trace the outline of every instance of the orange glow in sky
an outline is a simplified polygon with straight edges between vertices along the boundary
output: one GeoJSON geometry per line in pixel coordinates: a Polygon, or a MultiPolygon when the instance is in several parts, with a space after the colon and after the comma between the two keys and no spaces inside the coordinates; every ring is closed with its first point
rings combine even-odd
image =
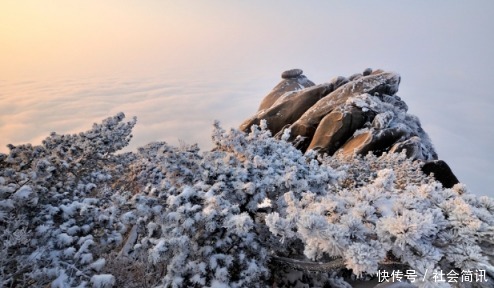
{"type": "Polygon", "coordinates": [[[0,74],[1,79],[13,79],[29,77],[39,78],[52,76],[63,77],[74,75],[134,74],[146,73],[150,70],[167,70],[173,67],[199,66],[208,62],[220,62],[227,57],[240,61],[250,49],[244,48],[253,42],[259,42],[256,36],[263,25],[261,20],[256,24],[251,22],[241,5],[222,11],[218,9],[215,16],[207,11],[216,8],[212,4],[163,1],[63,1],[59,0],[45,1],[28,0],[24,1],[13,1],[7,0],[0,3],[0,62],[2,67],[0,74]]]}
{"type": "Polygon", "coordinates": [[[180,10],[170,10],[162,3],[158,12],[151,7],[127,1],[12,1],[8,0],[0,2],[0,62],[2,67],[0,77],[6,79],[29,77],[62,76],[92,73],[116,73],[127,70],[141,69],[156,61],[162,65],[170,64],[176,58],[176,54],[194,43],[187,43],[188,38],[182,36],[192,32],[193,26],[184,25],[185,21],[176,21],[181,17],[180,10]]]}

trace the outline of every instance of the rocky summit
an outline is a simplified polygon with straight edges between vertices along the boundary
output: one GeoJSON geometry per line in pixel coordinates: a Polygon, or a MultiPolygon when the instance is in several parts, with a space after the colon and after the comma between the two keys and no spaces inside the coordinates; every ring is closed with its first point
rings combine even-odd
{"type": "Polygon", "coordinates": [[[163,141],[150,143],[134,152],[118,153],[130,142],[136,119],[127,120],[123,112],[104,120],[87,131],[70,135],[51,134],[39,145],[9,145],[9,154],[0,154],[0,287],[178,287],[230,287],[234,288],[295,287],[394,287],[451,287],[439,279],[452,279],[462,287],[494,287],[494,199],[475,195],[454,176],[447,164],[440,160],[418,118],[408,113],[406,103],[396,95],[401,77],[395,73],[369,69],[349,77],[339,76],[328,82],[316,85],[308,80],[299,68],[282,73],[283,80],[268,96],[267,105],[242,125],[244,132],[234,129],[224,130],[217,121],[210,137],[214,148],[202,152],[197,145],[172,146],[163,141]]]}
{"type": "Polygon", "coordinates": [[[406,153],[408,158],[423,162],[422,171],[427,174],[434,174],[435,178],[446,188],[450,188],[459,181],[444,161],[438,161],[438,156],[430,139],[417,117],[408,113],[408,105],[397,95],[401,78],[398,73],[368,68],[361,73],[356,73],[348,77],[338,76],[327,82],[316,85],[306,77],[301,69],[293,69],[285,71],[281,74],[282,79],[263,99],[257,112],[241,124],[239,129],[248,133],[254,125],[258,125],[265,119],[267,127],[276,138],[283,138],[291,143],[302,152],[315,151],[322,154],[350,157],[372,153],[378,155],[385,153],[406,153]]]}

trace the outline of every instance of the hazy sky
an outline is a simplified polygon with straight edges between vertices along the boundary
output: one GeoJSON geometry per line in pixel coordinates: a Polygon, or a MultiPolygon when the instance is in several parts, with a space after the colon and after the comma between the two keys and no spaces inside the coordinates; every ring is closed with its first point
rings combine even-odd
{"type": "Polygon", "coordinates": [[[73,0],[29,1],[5,0],[0,2],[0,150],[8,143],[38,142],[54,130],[60,133],[76,132],[90,128],[91,124],[120,111],[139,119],[131,149],[153,140],[197,142],[204,148],[208,147],[211,123],[215,119],[220,120],[225,128],[238,126],[245,118],[254,113],[263,96],[280,80],[279,75],[285,68],[302,68],[309,79],[319,84],[337,75],[348,76],[369,67],[395,71],[403,75],[399,94],[410,107],[409,112],[418,116],[436,147],[440,157],[449,163],[459,178],[477,194],[494,196],[493,116],[494,102],[491,91],[491,83],[494,78],[494,33],[494,1],[243,1],[73,0]]]}

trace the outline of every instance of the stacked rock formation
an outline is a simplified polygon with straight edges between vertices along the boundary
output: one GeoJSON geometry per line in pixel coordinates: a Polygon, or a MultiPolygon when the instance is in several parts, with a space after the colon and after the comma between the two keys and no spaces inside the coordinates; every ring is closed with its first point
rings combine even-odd
{"type": "Polygon", "coordinates": [[[385,152],[396,153],[405,151],[408,158],[425,162],[423,170],[427,174],[434,173],[435,178],[448,188],[456,184],[458,180],[444,161],[437,160],[438,156],[427,134],[422,128],[418,118],[408,113],[408,106],[397,94],[401,77],[397,73],[368,69],[348,77],[339,76],[326,83],[316,85],[305,77],[301,69],[292,69],[282,73],[283,80],[263,99],[257,113],[242,123],[239,128],[247,133],[253,125],[258,125],[264,118],[269,129],[275,137],[286,139],[303,152],[311,150],[330,155],[339,154],[345,157],[351,157],[356,154],[364,155],[370,152],[377,154],[385,152]]]}

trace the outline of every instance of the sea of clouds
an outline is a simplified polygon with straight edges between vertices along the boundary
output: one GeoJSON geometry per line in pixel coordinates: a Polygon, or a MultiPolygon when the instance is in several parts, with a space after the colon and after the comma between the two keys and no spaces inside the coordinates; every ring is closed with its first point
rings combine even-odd
{"type": "MultiPolygon", "coordinates": [[[[53,131],[61,134],[72,133],[88,130],[92,124],[122,111],[129,117],[135,116],[139,119],[133,133],[134,137],[126,151],[133,151],[137,148],[153,141],[165,141],[177,146],[182,141],[189,144],[198,143],[203,151],[211,147],[210,135],[214,120],[219,120],[224,128],[238,127],[241,122],[255,112],[261,100],[281,78],[270,71],[252,73],[225,75],[201,74],[182,76],[169,74],[152,77],[127,77],[85,78],[12,82],[4,81],[0,83],[0,153],[8,152],[6,145],[10,143],[16,145],[26,143],[38,144],[53,131]]],[[[484,121],[486,110],[493,108],[489,100],[472,101],[459,93],[447,95],[432,93],[435,97],[423,97],[413,81],[402,82],[400,94],[410,107],[410,113],[418,115],[436,147],[440,158],[446,160],[460,179],[476,194],[494,196],[494,181],[491,173],[494,169],[494,161],[490,143],[494,141],[488,121],[484,121]]],[[[310,76],[310,71],[308,77],[316,82],[325,81],[310,76]]],[[[323,75],[315,75],[322,79],[331,79],[323,75]]]]}
{"type": "Polygon", "coordinates": [[[257,83],[252,79],[240,79],[230,82],[219,79],[208,79],[204,77],[197,79],[178,79],[167,75],[162,77],[129,79],[115,78],[95,78],[47,81],[0,82],[0,152],[8,152],[6,145],[10,143],[16,145],[26,143],[38,144],[52,132],[62,133],[75,133],[89,129],[93,123],[123,111],[128,117],[137,116],[138,124],[134,130],[134,138],[127,150],[133,150],[152,141],[165,141],[176,144],[180,141],[199,144],[201,148],[208,149],[211,145],[209,140],[213,121],[218,119],[226,127],[237,127],[240,122],[256,110],[260,98],[269,86],[261,81],[257,83]]]}

